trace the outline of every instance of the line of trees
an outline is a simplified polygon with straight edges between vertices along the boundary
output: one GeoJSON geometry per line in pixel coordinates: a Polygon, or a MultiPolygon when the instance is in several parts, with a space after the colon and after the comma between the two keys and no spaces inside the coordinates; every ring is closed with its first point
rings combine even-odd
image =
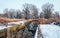
{"type": "Polygon", "coordinates": [[[60,17],[59,12],[60,11],[54,11],[54,5],[50,3],[47,3],[43,5],[42,8],[42,12],[40,14],[40,18],[44,17],[44,18],[48,19],[49,18],[59,18],[60,17]]]}
{"type": "Polygon", "coordinates": [[[47,3],[43,5],[42,8],[42,12],[39,13],[38,9],[35,5],[29,4],[24,4],[23,6],[23,10],[22,11],[13,9],[8,9],[7,7],[4,11],[3,10],[4,14],[0,14],[1,17],[13,18],[17,18],[22,19],[20,18],[24,19],[37,18],[48,18],[46,19],[53,17],[53,18],[58,17],[59,19],[60,16],[58,11],[57,11],[53,13],[54,9],[54,5],[50,3],[47,3]]]}

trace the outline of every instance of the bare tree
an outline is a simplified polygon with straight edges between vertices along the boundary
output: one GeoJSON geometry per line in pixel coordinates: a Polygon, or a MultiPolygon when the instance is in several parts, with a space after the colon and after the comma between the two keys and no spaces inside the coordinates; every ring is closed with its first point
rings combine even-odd
{"type": "Polygon", "coordinates": [[[16,10],[16,13],[15,18],[22,18],[22,15],[20,10],[16,10]]]}
{"type": "Polygon", "coordinates": [[[32,14],[34,18],[38,18],[38,8],[37,10],[36,6],[33,5],[32,8],[32,14]]]}
{"type": "Polygon", "coordinates": [[[44,17],[46,18],[50,18],[53,10],[53,6],[55,5],[48,3],[47,3],[42,6],[42,10],[44,13],[44,17]]]}
{"type": "Polygon", "coordinates": [[[20,15],[21,11],[19,10],[11,9],[7,10],[9,9],[5,9],[4,12],[4,16],[10,18],[21,18],[21,13],[20,15]]]}
{"type": "Polygon", "coordinates": [[[57,10],[55,13],[55,17],[59,18],[59,12],[57,10]]]}
{"type": "Polygon", "coordinates": [[[28,4],[24,4],[23,7],[24,7],[23,11],[25,16],[25,19],[29,19],[29,11],[30,13],[28,4]]]}
{"type": "Polygon", "coordinates": [[[23,10],[25,14],[25,19],[34,18],[38,18],[38,11],[35,5],[29,4],[24,4],[24,9],[23,10]]]}
{"type": "Polygon", "coordinates": [[[42,11],[39,16],[41,17],[39,18],[44,18],[44,13],[42,11]]]}
{"type": "Polygon", "coordinates": [[[4,16],[3,14],[4,17],[9,17],[8,12],[8,8],[5,8],[3,12],[4,12],[4,16]]]}

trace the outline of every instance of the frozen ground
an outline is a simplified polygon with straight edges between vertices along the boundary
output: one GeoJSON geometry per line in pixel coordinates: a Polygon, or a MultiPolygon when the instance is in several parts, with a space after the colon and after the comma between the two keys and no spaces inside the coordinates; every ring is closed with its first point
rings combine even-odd
{"type": "Polygon", "coordinates": [[[19,21],[17,22],[10,22],[6,25],[8,26],[1,24],[0,25],[0,30],[2,30],[6,28],[12,27],[13,24],[24,24],[25,21],[19,21]]]}
{"type": "MultiPolygon", "coordinates": [[[[40,28],[43,36],[43,38],[60,38],[60,26],[55,25],[51,24],[40,24],[40,28]]],[[[38,34],[37,33],[39,32],[36,32],[36,33],[37,35],[36,34],[35,38],[37,38],[37,37],[38,34]]]]}
{"type": "Polygon", "coordinates": [[[11,26],[0,26],[0,30],[2,30],[6,28],[13,27],[11,26]]]}

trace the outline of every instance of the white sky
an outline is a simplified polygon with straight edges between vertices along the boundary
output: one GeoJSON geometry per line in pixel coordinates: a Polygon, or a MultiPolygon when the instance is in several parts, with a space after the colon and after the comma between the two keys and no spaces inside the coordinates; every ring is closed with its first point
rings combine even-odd
{"type": "Polygon", "coordinates": [[[36,5],[37,8],[40,9],[41,12],[41,6],[44,4],[49,2],[50,3],[54,4],[54,7],[55,11],[60,11],[60,7],[59,3],[60,5],[60,0],[0,0],[0,13],[2,13],[2,12],[5,8],[12,9],[22,9],[23,8],[23,4],[27,3],[30,4],[36,5]]]}

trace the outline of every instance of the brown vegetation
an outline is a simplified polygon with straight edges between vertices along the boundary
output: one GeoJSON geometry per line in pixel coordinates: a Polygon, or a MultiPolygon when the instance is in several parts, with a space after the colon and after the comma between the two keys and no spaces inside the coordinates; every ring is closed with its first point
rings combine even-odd
{"type": "Polygon", "coordinates": [[[48,24],[53,22],[56,21],[60,20],[60,18],[50,18],[46,19],[44,18],[40,18],[39,22],[40,20],[40,24],[48,24]]]}
{"type": "MultiPolygon", "coordinates": [[[[43,18],[38,19],[40,20],[36,19],[29,19],[25,21],[29,21],[27,22],[32,21],[38,20],[40,24],[48,24],[58,20],[60,20],[59,18],[49,18],[47,19],[43,18]]],[[[14,18],[12,19],[8,18],[4,18],[0,17],[0,21],[1,23],[5,23],[12,22],[21,21],[23,19],[18,19],[14,18]]]]}
{"type": "Polygon", "coordinates": [[[0,22],[4,23],[13,22],[18,21],[23,19],[17,19],[13,18],[13,19],[8,18],[4,18],[0,17],[0,22]]]}
{"type": "Polygon", "coordinates": [[[59,20],[58,18],[49,18],[49,20],[48,18],[49,22],[53,22],[59,20]]]}
{"type": "Polygon", "coordinates": [[[48,24],[49,23],[48,19],[42,18],[39,19],[41,25],[42,24],[48,24]]]}

